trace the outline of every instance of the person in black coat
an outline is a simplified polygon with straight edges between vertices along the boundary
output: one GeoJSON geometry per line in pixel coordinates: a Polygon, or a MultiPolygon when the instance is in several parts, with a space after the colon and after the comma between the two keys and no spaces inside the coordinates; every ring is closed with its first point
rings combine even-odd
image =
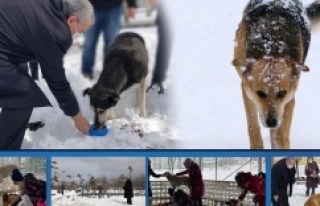
{"type": "Polygon", "coordinates": [[[84,32],[90,28],[94,20],[93,13],[93,8],[88,0],[9,0],[0,0],[0,80],[0,108],[2,108],[0,116],[0,149],[20,149],[23,139],[33,108],[38,107],[46,107],[51,106],[51,103],[29,75],[27,70],[23,65],[31,61],[37,61],[40,65],[43,77],[65,115],[72,117],[75,125],[78,130],[86,134],[90,128],[89,122],[82,116],[75,96],[66,77],[63,65],[63,58],[72,43],[72,35],[78,33],[84,32]]]}
{"type": "Polygon", "coordinates": [[[124,193],[124,198],[127,198],[127,203],[128,205],[132,205],[133,189],[131,180],[128,177],[124,186],[123,185],[124,193]]]}
{"type": "Polygon", "coordinates": [[[271,181],[272,186],[271,190],[272,204],[275,206],[289,206],[288,195],[287,190],[289,183],[290,177],[289,170],[292,170],[295,166],[295,158],[286,158],[282,159],[273,165],[271,173],[272,179],[272,183],[271,181]]]}

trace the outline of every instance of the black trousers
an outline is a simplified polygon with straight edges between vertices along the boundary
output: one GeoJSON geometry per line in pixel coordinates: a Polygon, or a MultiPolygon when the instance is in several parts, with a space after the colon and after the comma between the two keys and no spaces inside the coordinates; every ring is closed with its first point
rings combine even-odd
{"type": "Polygon", "coordinates": [[[128,205],[132,205],[132,198],[130,197],[131,198],[127,198],[127,203],[128,205]]]}
{"type": "Polygon", "coordinates": [[[160,93],[163,93],[164,91],[163,87],[163,83],[166,78],[166,74],[168,69],[170,57],[171,49],[171,42],[169,27],[167,22],[168,22],[164,13],[164,9],[160,6],[158,10],[158,15],[156,21],[156,23],[158,27],[158,44],[156,52],[156,57],[155,66],[152,77],[151,85],[158,85],[160,88],[160,93]]]}
{"type": "Polygon", "coordinates": [[[24,138],[26,128],[28,127],[28,124],[33,108],[23,109],[11,109],[3,108],[1,113],[0,114],[0,149],[21,149],[22,142],[24,138]]]}

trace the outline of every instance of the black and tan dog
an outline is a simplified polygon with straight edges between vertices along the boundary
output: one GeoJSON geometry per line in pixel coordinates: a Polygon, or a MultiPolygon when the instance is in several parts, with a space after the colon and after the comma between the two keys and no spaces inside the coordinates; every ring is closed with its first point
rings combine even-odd
{"type": "Polygon", "coordinates": [[[290,130],[295,101],[295,93],[297,89],[301,71],[310,71],[304,64],[307,55],[311,36],[309,19],[316,20],[319,16],[319,3],[311,4],[306,10],[300,1],[296,0],[271,0],[267,1],[257,0],[251,0],[246,7],[243,13],[243,17],[236,35],[236,40],[233,63],[242,80],[242,93],[246,112],[251,149],[263,149],[263,141],[261,137],[258,115],[263,126],[270,129],[271,141],[272,148],[285,149],[290,147],[290,130]]]}
{"type": "Polygon", "coordinates": [[[100,129],[103,127],[105,122],[113,117],[113,109],[119,100],[121,93],[131,87],[135,84],[140,83],[136,103],[140,110],[140,116],[147,117],[146,106],[146,77],[148,73],[148,54],[144,40],[140,35],[130,32],[119,34],[111,46],[104,60],[103,70],[96,84],[91,88],[85,90],[84,95],[90,95],[90,104],[94,111],[95,115],[95,128],[100,129]]]}

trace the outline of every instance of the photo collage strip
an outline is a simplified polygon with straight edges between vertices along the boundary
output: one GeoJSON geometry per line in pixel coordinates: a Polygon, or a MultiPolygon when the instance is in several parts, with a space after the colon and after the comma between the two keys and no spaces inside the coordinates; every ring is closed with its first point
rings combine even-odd
{"type": "Polygon", "coordinates": [[[0,0],[0,206],[226,206],[320,206],[320,140],[318,146],[320,106],[320,92],[312,92],[320,88],[320,37],[317,31],[320,20],[320,0],[248,0],[244,1],[226,0],[221,1],[203,0],[0,0]]]}

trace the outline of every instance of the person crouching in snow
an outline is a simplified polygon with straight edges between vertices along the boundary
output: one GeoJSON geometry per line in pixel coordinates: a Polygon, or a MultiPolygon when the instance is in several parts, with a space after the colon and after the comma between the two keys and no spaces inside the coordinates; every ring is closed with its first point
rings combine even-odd
{"type": "Polygon", "coordinates": [[[11,178],[14,184],[18,186],[18,188],[21,198],[20,197],[8,206],[45,206],[46,190],[46,182],[38,179],[34,177],[35,176],[31,173],[27,173],[27,174],[23,176],[20,171],[19,169],[13,169],[12,171],[11,178]]]}
{"type": "Polygon", "coordinates": [[[187,174],[189,175],[189,187],[191,199],[193,200],[195,206],[202,206],[202,198],[204,194],[205,190],[204,184],[203,182],[201,170],[198,164],[190,159],[191,158],[187,158],[183,163],[186,169],[185,171],[178,173],[175,175],[179,176],[187,174]]]}
{"type": "Polygon", "coordinates": [[[253,176],[250,172],[247,173],[243,172],[239,172],[235,177],[236,183],[237,181],[238,186],[242,191],[239,197],[238,198],[238,202],[237,206],[241,206],[241,204],[244,198],[245,198],[248,191],[255,194],[254,195],[253,201],[255,205],[256,206],[264,206],[266,205],[265,200],[265,180],[262,178],[257,176],[253,176]]]}
{"type": "Polygon", "coordinates": [[[306,185],[307,189],[306,192],[306,196],[309,196],[310,189],[311,187],[312,191],[311,194],[314,195],[315,193],[315,188],[316,188],[318,184],[318,180],[319,168],[316,162],[317,161],[314,161],[313,157],[308,157],[307,160],[307,164],[305,167],[305,174],[307,177],[306,185]]]}

